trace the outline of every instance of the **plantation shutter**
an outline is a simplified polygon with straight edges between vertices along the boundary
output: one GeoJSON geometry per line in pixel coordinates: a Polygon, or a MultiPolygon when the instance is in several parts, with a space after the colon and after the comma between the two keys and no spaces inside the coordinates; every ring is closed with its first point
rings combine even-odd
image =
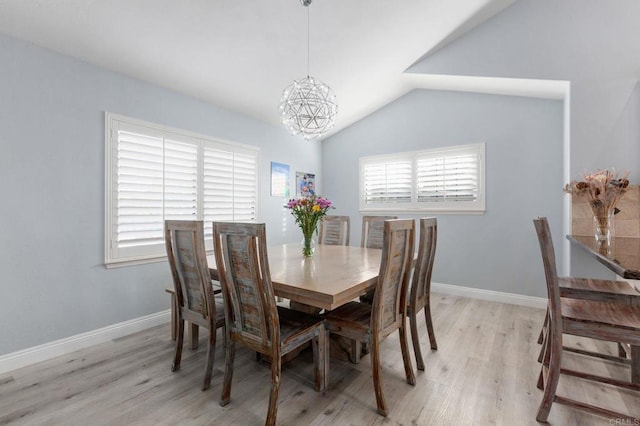
{"type": "Polygon", "coordinates": [[[164,239],[164,223],[165,219],[180,220],[203,220],[205,224],[205,246],[210,249],[212,245],[211,232],[211,222],[215,220],[226,221],[255,221],[257,217],[258,181],[258,150],[252,147],[216,141],[172,131],[152,125],[107,114],[107,201],[105,259],[107,265],[119,263],[134,263],[141,260],[166,257],[164,239]]]}
{"type": "Polygon", "coordinates": [[[377,156],[360,158],[360,211],[365,212],[378,212],[383,215],[392,212],[485,212],[484,183],[484,160],[485,144],[478,144],[377,156]]]}
{"type": "Polygon", "coordinates": [[[417,192],[418,202],[443,202],[448,201],[455,202],[476,200],[478,196],[478,156],[471,152],[461,152],[448,155],[425,156],[417,158],[417,192]]]}
{"type": "Polygon", "coordinates": [[[257,214],[257,157],[255,153],[244,153],[204,147],[204,190],[203,203],[204,209],[203,216],[205,224],[205,236],[209,238],[212,234],[211,221],[236,221],[251,222],[256,220],[257,214]]]}
{"type": "Polygon", "coordinates": [[[193,220],[197,217],[198,148],[196,144],[177,141],[119,130],[117,134],[117,178],[116,191],[117,195],[115,248],[125,253],[132,248],[138,247],[137,253],[146,253],[159,247],[164,248],[164,219],[193,220]]]}
{"type": "Polygon", "coordinates": [[[133,133],[121,130],[117,132],[117,181],[115,190],[117,199],[117,207],[115,241],[117,245],[116,249],[156,244],[162,241],[163,231],[162,227],[163,219],[163,171],[164,165],[163,142],[162,138],[133,133]]]}
{"type": "Polygon", "coordinates": [[[366,205],[385,204],[410,203],[412,196],[412,161],[409,159],[395,159],[379,162],[372,161],[363,165],[364,182],[363,189],[363,197],[366,205]]]}

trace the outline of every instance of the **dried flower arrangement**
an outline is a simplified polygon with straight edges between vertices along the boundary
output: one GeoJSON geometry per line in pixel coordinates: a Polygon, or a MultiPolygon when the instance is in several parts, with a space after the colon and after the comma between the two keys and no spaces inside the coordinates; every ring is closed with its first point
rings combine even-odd
{"type": "Polygon", "coordinates": [[[619,211],[616,207],[617,202],[623,195],[629,185],[628,175],[629,171],[624,172],[619,178],[615,170],[599,170],[592,173],[585,173],[581,181],[574,180],[564,187],[564,192],[572,194],[587,194],[589,199],[588,201],[593,213],[596,224],[596,239],[608,239],[610,222],[611,217],[619,211]]]}

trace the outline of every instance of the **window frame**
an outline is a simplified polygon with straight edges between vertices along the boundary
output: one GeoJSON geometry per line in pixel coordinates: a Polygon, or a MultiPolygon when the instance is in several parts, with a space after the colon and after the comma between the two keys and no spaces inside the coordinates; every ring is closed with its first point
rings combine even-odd
{"type": "MultiPolygon", "coordinates": [[[[219,139],[187,131],[116,114],[105,111],[105,253],[105,267],[110,268],[158,262],[167,259],[163,239],[162,243],[139,247],[139,253],[120,255],[115,238],[117,231],[117,224],[116,219],[118,204],[118,199],[116,190],[118,183],[118,130],[123,129],[130,131],[137,130],[145,136],[161,138],[197,146],[197,155],[196,214],[197,220],[202,220],[204,213],[204,191],[205,149],[216,149],[249,156],[255,156],[255,218],[259,218],[260,151],[259,147],[219,139]]],[[[208,251],[212,251],[212,241],[208,245],[205,238],[205,244],[208,251]]]]}
{"type": "Polygon", "coordinates": [[[376,213],[385,214],[392,212],[405,213],[420,213],[483,214],[486,210],[486,196],[485,175],[486,147],[484,142],[481,143],[453,146],[432,149],[359,157],[359,211],[364,214],[376,213]],[[452,201],[432,202],[418,201],[417,166],[418,160],[426,157],[451,156],[462,153],[469,152],[477,156],[477,198],[472,201],[452,201]],[[377,164],[387,164],[395,161],[411,159],[411,202],[366,203],[365,196],[365,166],[377,164]]]}

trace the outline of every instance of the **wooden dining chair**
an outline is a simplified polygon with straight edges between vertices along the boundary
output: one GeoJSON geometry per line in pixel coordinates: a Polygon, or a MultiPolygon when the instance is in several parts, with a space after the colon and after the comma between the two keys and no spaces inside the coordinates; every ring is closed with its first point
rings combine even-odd
{"type": "Polygon", "coordinates": [[[205,327],[209,332],[205,369],[202,390],[209,389],[215,355],[216,335],[217,328],[225,326],[223,303],[222,299],[215,297],[211,281],[204,245],[203,221],[192,221],[166,220],[165,225],[165,245],[173,279],[174,287],[176,326],[176,345],[172,371],[176,371],[180,369],[184,336],[185,321],[196,326],[205,327]]]}
{"type": "Polygon", "coordinates": [[[362,216],[362,226],[361,247],[382,249],[383,247],[384,220],[397,219],[397,216],[362,216]]]}
{"type": "Polygon", "coordinates": [[[311,340],[314,354],[316,391],[326,392],[329,365],[328,336],[322,318],[277,306],[271,280],[266,243],[265,224],[213,222],[214,253],[225,300],[225,310],[227,339],[225,372],[220,405],[225,406],[230,402],[230,397],[236,342],[242,343],[252,350],[270,357],[271,363],[271,389],[266,424],[274,426],[277,416],[278,398],[281,379],[281,367],[282,357],[311,340]]]}
{"type": "MultiPolygon", "coordinates": [[[[386,220],[397,219],[397,216],[362,216],[362,226],[361,247],[369,248],[382,249],[383,245],[384,221],[386,220]]],[[[374,291],[370,291],[360,297],[360,302],[372,303],[374,295],[374,291]]],[[[365,344],[364,350],[368,353],[368,349],[365,344]]]]}
{"type": "Polygon", "coordinates": [[[319,228],[319,237],[318,244],[335,245],[341,245],[348,246],[350,237],[350,220],[349,216],[333,215],[326,215],[321,220],[319,228]]]}
{"type": "Polygon", "coordinates": [[[538,238],[544,267],[547,288],[549,320],[544,342],[544,355],[537,386],[545,391],[535,420],[546,423],[553,402],[560,403],[598,415],[633,421],[634,417],[604,408],[556,395],[556,391],[561,374],[617,386],[633,390],[640,391],[640,385],[607,377],[598,376],[590,373],[561,368],[561,362],[563,354],[563,334],[568,334],[596,339],[627,343],[636,348],[640,345],[640,308],[616,303],[570,298],[561,298],[553,245],[547,218],[534,219],[534,224],[538,238]],[[549,370],[545,378],[545,369],[549,370]]]}
{"type": "MultiPolygon", "coordinates": [[[[626,281],[571,277],[558,277],[558,281],[560,297],[618,303],[630,306],[640,307],[640,294],[626,281]]],[[[591,351],[585,349],[568,346],[563,346],[563,350],[567,352],[572,352],[608,360],[614,362],[626,364],[631,364],[629,349],[619,342],[615,342],[618,347],[618,356],[591,351]]],[[[548,327],[549,313],[547,309],[544,322],[538,338],[538,344],[542,344],[548,327]]],[[[632,381],[640,384],[640,366],[636,370],[632,370],[632,381]]],[[[544,347],[542,345],[537,362],[542,362],[544,347]]]]}
{"type": "Polygon", "coordinates": [[[421,351],[418,333],[417,320],[417,316],[420,311],[424,309],[426,323],[430,344],[431,350],[437,350],[437,344],[431,315],[430,296],[431,279],[435,255],[437,239],[437,218],[422,218],[420,221],[420,235],[418,253],[413,272],[413,277],[408,301],[407,312],[409,318],[412,340],[418,370],[424,371],[425,367],[421,351]]]}
{"type": "Polygon", "coordinates": [[[372,373],[378,413],[386,417],[388,412],[382,385],[380,347],[382,340],[392,333],[398,330],[407,384],[415,385],[415,377],[411,363],[407,340],[405,323],[407,290],[413,257],[415,226],[413,218],[384,221],[382,258],[373,304],[358,302],[350,302],[326,314],[327,326],[330,332],[353,340],[370,344],[372,373]]]}

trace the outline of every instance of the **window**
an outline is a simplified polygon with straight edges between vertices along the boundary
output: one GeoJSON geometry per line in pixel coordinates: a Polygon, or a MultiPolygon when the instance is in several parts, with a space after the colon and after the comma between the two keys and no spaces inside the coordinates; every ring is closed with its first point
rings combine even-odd
{"type": "Polygon", "coordinates": [[[210,138],[106,113],[106,240],[105,261],[106,265],[133,264],[165,257],[164,234],[164,219],[205,220],[205,244],[208,249],[212,249],[211,222],[215,220],[236,221],[254,221],[257,216],[258,160],[258,148],[233,143],[217,141],[210,138]]]}
{"type": "Polygon", "coordinates": [[[457,212],[483,212],[485,208],[484,185],[484,164],[485,144],[469,145],[388,155],[366,157],[360,158],[360,210],[370,212],[408,211],[457,212]]]}

